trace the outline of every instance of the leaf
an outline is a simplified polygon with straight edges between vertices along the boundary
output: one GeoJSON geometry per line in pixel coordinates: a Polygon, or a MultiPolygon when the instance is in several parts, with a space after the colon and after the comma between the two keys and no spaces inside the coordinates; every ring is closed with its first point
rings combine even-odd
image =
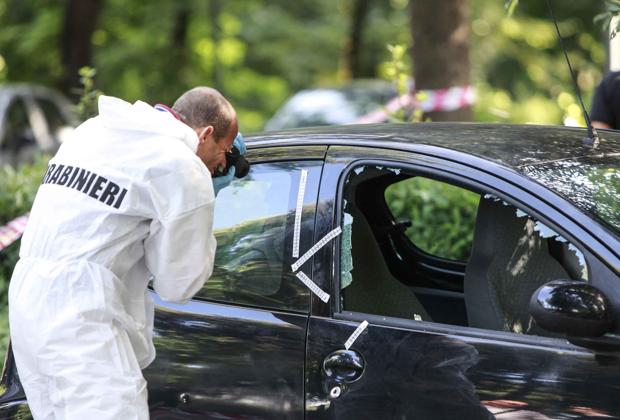
{"type": "Polygon", "coordinates": [[[597,14],[593,19],[593,23],[601,25],[605,29],[607,29],[612,16],[609,12],[602,12],[604,13],[597,14]]]}
{"type": "Polygon", "coordinates": [[[620,11],[620,1],[614,0],[609,0],[605,3],[607,3],[607,11],[614,15],[617,15],[620,11]]]}
{"type": "Polygon", "coordinates": [[[519,0],[506,0],[505,4],[505,8],[507,12],[507,14],[510,18],[512,16],[519,2],[519,0]]]}

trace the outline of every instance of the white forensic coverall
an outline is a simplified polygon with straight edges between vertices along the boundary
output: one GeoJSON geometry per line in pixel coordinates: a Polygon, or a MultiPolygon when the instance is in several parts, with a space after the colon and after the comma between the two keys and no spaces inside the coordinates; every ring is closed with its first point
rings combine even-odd
{"type": "Polygon", "coordinates": [[[21,244],[20,259],[15,268],[9,290],[10,331],[16,364],[34,419],[124,420],[149,418],[146,383],[140,371],[156,358],[152,338],[154,306],[146,290],[151,274],[155,291],[166,301],[184,302],[197,292],[212,273],[216,244],[212,229],[215,196],[210,173],[195,153],[199,140],[194,131],[171,115],[138,101],[133,105],[116,98],[103,96],[99,101],[99,115],[79,126],[51,161],[37,194],[21,244]]]}

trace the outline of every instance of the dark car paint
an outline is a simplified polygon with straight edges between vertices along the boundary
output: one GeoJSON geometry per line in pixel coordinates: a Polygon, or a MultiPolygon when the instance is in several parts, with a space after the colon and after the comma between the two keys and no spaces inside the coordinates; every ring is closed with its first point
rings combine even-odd
{"type": "MultiPolygon", "coordinates": [[[[554,418],[577,418],[578,408],[583,407],[610,416],[620,416],[619,383],[620,363],[617,357],[597,356],[592,352],[565,344],[564,340],[524,337],[518,341],[511,341],[510,333],[497,333],[489,335],[485,331],[444,326],[443,331],[439,326],[417,321],[394,320],[360,314],[345,313],[341,316],[348,319],[336,322],[323,318],[313,318],[309,325],[306,404],[322,400],[327,403],[307,415],[309,419],[353,418],[358,419],[374,419],[378,418],[479,419],[489,418],[488,410],[492,410],[501,401],[513,401],[520,409],[554,418]],[[371,324],[352,346],[366,361],[364,375],[356,382],[349,384],[339,399],[329,401],[325,387],[325,376],[321,373],[320,362],[332,352],[343,347],[344,342],[362,319],[367,319],[371,324]]],[[[514,418],[523,418],[516,413],[514,418]]]]}
{"type": "MultiPolygon", "coordinates": [[[[153,418],[206,418],[303,418],[299,404],[305,404],[306,419],[356,418],[490,418],[490,412],[510,401],[513,417],[544,415],[554,418],[584,418],[584,413],[620,416],[620,352],[599,353],[569,344],[563,340],[345,312],[338,308],[338,241],[331,242],[314,255],[311,278],[324,290],[333,291],[328,304],[311,294],[311,316],[202,302],[179,306],[158,302],[157,328],[158,360],[147,370],[153,418]],[[364,361],[364,373],[354,382],[342,385],[343,392],[337,400],[328,398],[331,384],[322,369],[324,359],[344,347],[344,342],[363,319],[371,323],[351,347],[364,361]],[[168,346],[164,341],[182,344],[183,351],[168,346]],[[188,375],[179,376],[184,368],[188,375]]],[[[342,171],[355,161],[402,162],[426,174],[436,174],[471,186],[488,188],[503,199],[519,204],[583,249],[592,278],[601,279],[597,286],[610,298],[618,322],[620,297],[617,274],[620,270],[620,245],[614,236],[541,185],[498,163],[517,165],[532,163],[531,159],[561,159],[581,153],[580,141],[586,131],[560,128],[435,124],[429,125],[331,128],[271,134],[248,141],[248,147],[257,160],[281,160],[324,157],[326,144],[330,146],[321,181],[315,219],[314,243],[335,227],[342,211],[337,193],[343,181],[342,171]],[[513,147],[503,144],[502,138],[525,139],[513,147]],[[491,161],[465,153],[488,153],[491,161]],[[289,146],[303,147],[291,156],[289,146]],[[456,131],[463,140],[450,142],[456,131]]],[[[14,418],[16,404],[24,401],[9,354],[2,382],[11,391],[0,397],[0,418],[14,418]]],[[[620,136],[607,131],[602,134],[612,140],[605,147],[619,148],[620,136]]]]}
{"type": "Polygon", "coordinates": [[[303,366],[307,315],[282,313],[203,302],[193,302],[187,305],[168,304],[156,298],[157,314],[154,339],[157,347],[157,359],[143,372],[149,385],[150,408],[161,413],[190,414],[200,414],[201,418],[216,419],[239,416],[296,419],[303,417],[303,366]]]}
{"type": "MultiPolygon", "coordinates": [[[[356,144],[371,146],[394,142],[397,149],[406,149],[406,145],[433,146],[484,158],[489,161],[513,168],[545,161],[574,158],[590,152],[584,151],[583,140],[586,135],[586,129],[548,126],[464,123],[417,123],[413,124],[401,124],[376,124],[321,127],[266,133],[260,137],[260,142],[266,145],[281,143],[291,144],[297,142],[308,144],[341,144],[345,145],[356,144]]],[[[595,153],[620,153],[620,132],[612,130],[601,130],[599,133],[602,140],[595,153]]]]}

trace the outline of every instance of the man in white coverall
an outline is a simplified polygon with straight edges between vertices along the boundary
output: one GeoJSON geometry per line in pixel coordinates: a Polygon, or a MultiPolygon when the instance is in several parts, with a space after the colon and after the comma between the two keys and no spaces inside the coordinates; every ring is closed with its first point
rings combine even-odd
{"type": "Polygon", "coordinates": [[[161,107],[157,109],[139,101],[133,105],[116,98],[102,96],[99,100],[99,115],[80,125],[52,159],[37,194],[21,244],[20,257],[10,282],[9,299],[11,340],[18,372],[35,419],[117,420],[148,419],[147,388],[141,371],[155,359],[155,351],[152,340],[154,310],[146,287],[152,274],[154,290],[166,301],[185,302],[199,290],[212,272],[216,243],[212,230],[215,195],[211,176],[218,167],[226,166],[225,154],[232,146],[238,133],[236,113],[228,101],[215,89],[200,87],[188,91],[177,100],[172,109],[161,107]]]}

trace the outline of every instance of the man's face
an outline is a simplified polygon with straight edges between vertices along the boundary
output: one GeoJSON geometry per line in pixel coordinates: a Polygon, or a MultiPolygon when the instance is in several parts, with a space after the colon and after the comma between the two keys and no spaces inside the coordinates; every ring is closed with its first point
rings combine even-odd
{"type": "Polygon", "coordinates": [[[224,136],[216,140],[213,134],[213,127],[211,126],[205,127],[197,131],[199,138],[199,145],[196,153],[206,166],[212,175],[213,175],[218,168],[224,168],[226,165],[225,153],[231,150],[235,138],[238,132],[238,126],[236,118],[230,125],[229,132],[224,136]]]}

